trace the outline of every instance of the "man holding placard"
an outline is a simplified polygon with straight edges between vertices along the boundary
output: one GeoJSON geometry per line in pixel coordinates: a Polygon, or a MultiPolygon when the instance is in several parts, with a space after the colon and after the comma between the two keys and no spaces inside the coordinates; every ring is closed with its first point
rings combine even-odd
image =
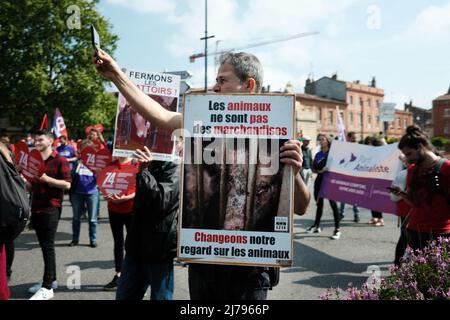
{"type": "MultiPolygon", "coordinates": [[[[264,267],[253,267],[213,265],[191,265],[189,272],[189,282],[191,299],[244,299],[261,300],[266,299],[268,289],[276,282],[273,278],[276,273],[271,269],[264,267]],[[231,280],[224,282],[225,278],[231,280]]],[[[94,59],[98,72],[107,79],[112,81],[135,109],[147,120],[159,126],[169,129],[175,130],[182,127],[182,114],[166,110],[155,101],[140,91],[125,75],[114,60],[100,49],[98,53],[99,61],[94,59]]],[[[256,57],[250,54],[242,53],[229,53],[221,58],[221,63],[214,88],[215,92],[224,94],[233,93],[259,93],[262,87],[263,73],[262,66],[256,57]]],[[[294,211],[298,214],[304,214],[310,200],[310,194],[299,173],[302,165],[302,155],[299,141],[289,140],[280,148],[280,163],[292,166],[295,183],[294,211]]]]}
{"type": "Polygon", "coordinates": [[[30,288],[29,292],[34,294],[30,300],[47,300],[54,297],[53,289],[57,287],[56,276],[55,248],[54,242],[59,220],[59,209],[61,208],[63,197],[63,190],[70,190],[71,182],[70,168],[67,161],[64,157],[58,155],[56,151],[52,151],[52,146],[54,139],[53,134],[46,131],[38,131],[35,138],[35,144],[36,148],[40,153],[44,162],[45,168],[44,172],[39,178],[28,185],[32,192],[32,196],[31,221],[42,249],[44,260],[44,273],[43,282],[36,285],[30,288]]]}

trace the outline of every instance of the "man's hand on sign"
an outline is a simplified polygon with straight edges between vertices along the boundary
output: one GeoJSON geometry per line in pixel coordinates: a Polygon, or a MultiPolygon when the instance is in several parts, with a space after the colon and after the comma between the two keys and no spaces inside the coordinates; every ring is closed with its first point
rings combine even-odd
{"type": "Polygon", "coordinates": [[[151,151],[145,146],[143,151],[139,149],[136,150],[135,154],[137,158],[140,163],[140,170],[142,170],[148,168],[149,165],[153,159],[151,151]]]}
{"type": "Polygon", "coordinates": [[[298,174],[301,169],[303,161],[303,156],[301,150],[301,143],[297,140],[290,140],[286,142],[280,149],[280,162],[285,163],[283,164],[291,165],[293,169],[294,176],[298,174]]]}
{"type": "Polygon", "coordinates": [[[119,66],[116,62],[111,56],[101,49],[100,49],[97,54],[94,50],[93,55],[92,61],[96,68],[98,73],[106,79],[112,81],[116,75],[120,74],[121,71],[119,66]]]}

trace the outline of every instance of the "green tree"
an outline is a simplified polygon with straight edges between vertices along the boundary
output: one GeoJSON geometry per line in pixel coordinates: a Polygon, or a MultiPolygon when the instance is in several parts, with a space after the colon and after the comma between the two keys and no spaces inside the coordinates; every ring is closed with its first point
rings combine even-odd
{"type": "Polygon", "coordinates": [[[109,31],[113,26],[96,10],[97,0],[1,0],[0,12],[0,111],[2,117],[9,117],[11,124],[29,130],[38,127],[45,111],[52,118],[56,107],[60,108],[70,134],[76,131],[81,131],[85,126],[101,122],[106,128],[110,129],[116,106],[116,98],[105,90],[105,81],[98,76],[92,63],[92,47],[90,37],[90,24],[95,26],[101,38],[101,47],[110,52],[114,52],[118,38],[109,31]]]}
{"type": "Polygon", "coordinates": [[[437,148],[441,148],[445,146],[446,144],[450,143],[450,141],[443,137],[437,136],[431,139],[431,144],[437,148]]]}

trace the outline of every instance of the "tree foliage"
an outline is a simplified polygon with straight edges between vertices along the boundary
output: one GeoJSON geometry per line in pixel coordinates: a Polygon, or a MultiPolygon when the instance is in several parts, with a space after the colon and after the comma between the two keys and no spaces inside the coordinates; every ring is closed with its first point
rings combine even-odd
{"type": "Polygon", "coordinates": [[[70,134],[76,130],[82,130],[85,126],[101,122],[106,128],[110,128],[115,112],[116,100],[112,94],[105,92],[105,82],[98,76],[92,63],[92,49],[89,28],[91,24],[95,26],[101,38],[101,47],[111,53],[115,50],[118,37],[110,32],[112,25],[96,10],[97,0],[2,0],[0,10],[0,107],[1,117],[8,117],[12,125],[28,130],[38,127],[45,111],[52,119],[56,106],[60,109],[70,134]]]}

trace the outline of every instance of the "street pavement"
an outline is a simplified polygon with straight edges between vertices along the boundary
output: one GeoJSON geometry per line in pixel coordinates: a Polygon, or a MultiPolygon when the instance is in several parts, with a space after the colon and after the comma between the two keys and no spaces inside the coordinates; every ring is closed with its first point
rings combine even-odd
{"type": "MultiPolygon", "coordinates": [[[[346,288],[349,282],[359,287],[369,278],[368,269],[378,269],[383,276],[393,262],[396,243],[399,236],[399,230],[397,226],[397,217],[389,214],[384,215],[385,227],[373,227],[367,224],[371,216],[370,211],[361,208],[361,223],[354,223],[351,205],[346,207],[346,216],[341,224],[342,235],[341,240],[330,240],[334,227],[333,216],[327,200],[325,203],[322,224],[323,231],[319,234],[306,234],[305,229],[313,224],[316,207],[313,200],[306,214],[302,217],[295,215],[294,222],[294,262],[292,268],[281,268],[280,284],[268,293],[268,300],[316,300],[327,288],[334,287],[346,288]]],[[[101,218],[98,225],[98,248],[89,248],[88,223],[84,220],[81,227],[80,245],[73,247],[67,247],[71,240],[71,225],[72,209],[66,196],[63,205],[63,211],[56,239],[57,276],[59,284],[54,299],[69,300],[114,300],[115,292],[102,292],[102,287],[114,277],[113,241],[107,216],[106,201],[101,201],[101,218]],[[80,281],[80,285],[77,289],[77,277],[80,281]],[[80,270],[79,277],[75,270],[80,270]]],[[[34,231],[26,230],[16,241],[16,252],[10,284],[11,299],[27,299],[31,296],[26,290],[43,278],[43,259],[34,231]]],[[[187,268],[178,263],[175,267],[175,285],[174,300],[189,300],[187,268]]],[[[148,291],[146,299],[150,298],[148,291]]]]}

